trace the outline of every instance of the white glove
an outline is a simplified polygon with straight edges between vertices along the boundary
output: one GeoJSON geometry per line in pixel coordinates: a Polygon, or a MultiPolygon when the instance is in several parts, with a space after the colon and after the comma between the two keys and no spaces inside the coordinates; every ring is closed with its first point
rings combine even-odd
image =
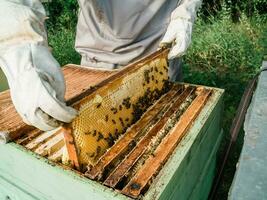
{"type": "Polygon", "coordinates": [[[183,0],[179,5],[173,12],[172,14],[170,23],[168,27],[165,35],[160,43],[160,47],[168,46],[169,44],[173,45],[169,53],[168,58],[171,59],[184,55],[191,42],[192,29],[194,20],[195,20],[196,14],[197,9],[199,8],[201,4],[201,0],[183,0]]]}
{"type": "Polygon", "coordinates": [[[169,25],[167,29],[167,31],[162,40],[160,46],[164,46],[168,44],[172,44],[172,47],[168,55],[168,58],[171,59],[184,55],[191,42],[192,27],[192,23],[183,19],[177,18],[179,19],[172,20],[169,25]]]}
{"type": "Polygon", "coordinates": [[[46,34],[43,22],[45,18],[44,11],[39,1],[31,0],[26,1],[22,0],[5,0],[0,3],[0,65],[6,76],[10,87],[11,97],[15,107],[25,123],[32,125],[42,130],[50,130],[59,126],[61,122],[70,122],[76,115],[76,111],[72,108],[66,106],[64,102],[65,86],[64,78],[58,63],[53,57],[49,51],[47,45],[46,34]]]}

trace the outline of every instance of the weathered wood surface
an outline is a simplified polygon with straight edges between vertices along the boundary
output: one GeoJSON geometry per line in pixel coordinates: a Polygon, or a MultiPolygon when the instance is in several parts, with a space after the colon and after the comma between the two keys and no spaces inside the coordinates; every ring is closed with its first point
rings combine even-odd
{"type": "Polygon", "coordinates": [[[122,191],[122,193],[133,198],[137,198],[141,192],[144,187],[148,184],[149,180],[151,180],[153,176],[160,168],[165,162],[168,158],[169,152],[173,152],[177,144],[182,138],[191,125],[198,115],[205,104],[209,96],[211,91],[204,89],[201,93],[193,102],[190,106],[181,117],[178,122],[173,129],[169,134],[168,137],[165,137],[154,153],[154,156],[150,157],[145,163],[135,176],[122,191]]]}
{"type": "Polygon", "coordinates": [[[75,146],[73,135],[71,133],[71,129],[69,128],[63,128],[59,130],[61,131],[59,132],[63,133],[64,137],[65,143],[67,150],[69,158],[69,159],[71,162],[71,164],[75,169],[80,170],[80,166],[78,161],[78,157],[75,146]]]}
{"type": "MultiPolygon", "coordinates": [[[[110,71],[97,70],[89,68],[82,67],[75,65],[68,65],[63,68],[64,75],[66,82],[66,95],[65,97],[67,101],[74,98],[80,94],[84,91],[99,83],[116,72],[110,71]]],[[[13,140],[19,136],[23,133],[28,132],[34,129],[34,128],[25,124],[20,117],[16,111],[13,105],[11,100],[9,91],[5,91],[0,94],[0,134],[9,134],[9,139],[13,140]]],[[[0,137],[0,143],[1,139],[5,139],[0,137]]]]}
{"type": "MultiPolygon", "coordinates": [[[[144,196],[142,200],[159,199],[189,199],[189,197],[195,197],[192,199],[206,199],[208,194],[213,177],[213,173],[215,169],[215,157],[221,134],[219,136],[220,124],[220,118],[222,106],[221,99],[222,92],[216,92],[207,103],[186,135],[181,142],[173,152],[173,154],[161,170],[159,175],[155,179],[149,189],[144,196]]],[[[116,191],[108,188],[95,181],[89,180],[82,175],[52,163],[14,143],[4,145],[0,145],[0,199],[5,199],[7,195],[12,199],[39,199],[43,200],[52,199],[62,200],[77,199],[82,199],[86,200],[93,199],[109,199],[130,199],[116,191]]]]}
{"type": "Polygon", "coordinates": [[[167,86],[168,75],[167,62],[167,57],[168,49],[157,51],[148,56],[126,66],[115,74],[98,84],[94,87],[81,93],[78,97],[72,99],[69,103],[79,111],[79,115],[69,124],[64,125],[72,128],[72,133],[78,154],[78,158],[82,171],[86,170],[87,164],[94,165],[98,160],[113,143],[114,139],[118,138],[131,124],[136,117],[140,114],[136,113],[135,110],[141,108],[140,111],[145,109],[146,110],[150,104],[153,104],[165,90],[167,86]],[[141,98],[146,98],[148,102],[141,102],[141,98]],[[129,102],[129,106],[125,105],[125,102],[129,102]],[[138,105],[139,100],[142,106],[138,105]],[[105,116],[109,116],[106,120],[105,116]],[[140,108],[135,108],[135,105],[140,108]]]}
{"type": "Polygon", "coordinates": [[[99,160],[95,166],[88,170],[86,174],[89,178],[94,179],[98,179],[102,178],[102,173],[104,169],[105,168],[112,162],[115,160],[126,151],[129,146],[131,146],[131,143],[134,143],[137,138],[138,135],[140,135],[140,132],[146,129],[146,127],[151,126],[157,118],[157,115],[159,115],[161,111],[165,108],[166,104],[171,101],[171,99],[176,93],[176,89],[178,90],[176,87],[175,90],[173,90],[165,95],[155,104],[142,116],[138,123],[134,124],[116,143],[113,147],[106,152],[99,160]]]}
{"type": "Polygon", "coordinates": [[[216,158],[217,158],[216,152],[217,152],[222,136],[222,132],[220,132],[221,125],[222,101],[221,96],[223,92],[222,89],[211,96],[203,109],[194,122],[192,126],[188,131],[188,132],[178,145],[169,159],[163,167],[157,177],[154,178],[153,182],[143,198],[144,200],[157,199],[163,200],[168,199],[176,200],[177,199],[207,199],[211,186],[214,175],[216,158]],[[212,159],[212,164],[207,163],[209,159],[212,159]],[[199,181],[204,179],[204,181],[199,181]],[[212,174],[208,173],[212,172],[212,174]]]}
{"type": "Polygon", "coordinates": [[[150,145],[149,145],[157,135],[163,129],[166,124],[166,123],[170,118],[173,115],[178,111],[181,105],[190,95],[194,90],[194,88],[192,88],[188,87],[182,94],[178,91],[174,97],[173,98],[173,103],[172,101],[168,102],[170,107],[168,109],[161,118],[161,119],[156,122],[146,134],[138,143],[130,153],[117,167],[109,176],[105,181],[104,184],[111,187],[115,187],[118,182],[123,178],[123,176],[131,170],[133,165],[137,162],[140,157],[146,152],[150,145]]]}

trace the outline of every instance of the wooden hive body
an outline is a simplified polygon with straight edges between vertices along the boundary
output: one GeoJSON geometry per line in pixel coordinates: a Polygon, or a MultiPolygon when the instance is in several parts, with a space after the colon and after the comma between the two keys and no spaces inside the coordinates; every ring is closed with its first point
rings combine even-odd
{"type": "MultiPolygon", "coordinates": [[[[189,88],[198,88],[196,91],[196,98],[193,102],[202,100],[202,104],[195,103],[195,107],[190,106],[184,112],[184,117],[179,118],[175,124],[172,132],[179,132],[183,133],[175,146],[170,147],[167,160],[163,158],[165,164],[159,168],[152,168],[152,170],[157,170],[157,175],[147,179],[143,186],[149,185],[145,192],[137,195],[127,190],[112,189],[112,183],[107,180],[103,183],[88,178],[94,179],[93,174],[94,168],[88,170],[86,176],[79,172],[61,164],[50,161],[43,157],[32,152],[31,150],[37,151],[40,147],[28,147],[29,151],[22,146],[29,139],[21,138],[16,142],[22,144],[11,143],[0,146],[0,183],[4,186],[0,188],[0,198],[23,199],[87,199],[131,199],[131,197],[146,199],[189,199],[205,199],[210,189],[215,170],[216,154],[221,138],[220,118],[222,107],[222,100],[223,90],[213,88],[196,86],[188,84],[181,84],[182,91],[192,90],[189,88]]],[[[73,103],[81,101],[90,94],[107,84],[112,78],[111,72],[105,72],[108,78],[103,78],[104,81],[98,84],[98,87],[90,88],[88,84],[84,85],[82,95],[73,94],[68,102],[73,105],[73,103]]],[[[53,153],[62,151],[64,144],[60,143],[60,137],[53,137],[55,148],[53,153]]],[[[160,152],[160,143],[156,150],[156,154],[149,157],[152,164],[158,162],[158,158],[164,154],[160,152]]],[[[50,152],[40,151],[39,154],[47,156],[50,152]]],[[[90,74],[90,70],[85,73],[90,74]]],[[[97,84],[97,81],[92,84],[91,85],[97,84]]],[[[168,143],[166,138],[166,148],[168,143]]],[[[134,181],[132,185],[137,185],[134,181]]],[[[75,91],[74,88],[69,91],[75,91]]],[[[110,180],[113,180],[110,174],[110,180]]],[[[87,77],[84,73],[84,78],[87,77]]],[[[68,84],[68,77],[66,78],[68,84]]],[[[77,87],[81,89],[78,84],[77,87]]]]}

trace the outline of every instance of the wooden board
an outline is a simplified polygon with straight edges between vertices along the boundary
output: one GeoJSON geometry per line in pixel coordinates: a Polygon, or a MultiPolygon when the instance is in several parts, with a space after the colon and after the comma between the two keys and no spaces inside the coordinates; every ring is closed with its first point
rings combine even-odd
{"type": "MultiPolygon", "coordinates": [[[[88,90],[93,86],[99,83],[105,79],[109,77],[116,72],[112,71],[96,70],[96,69],[82,67],[77,65],[67,65],[63,67],[63,71],[66,82],[66,93],[65,97],[68,102],[72,101],[84,91],[88,90]]],[[[13,105],[11,100],[9,91],[5,91],[0,94],[0,134],[9,134],[10,138],[8,139],[12,140],[16,138],[22,134],[30,131],[34,129],[34,127],[29,126],[24,123],[21,118],[16,111],[13,105]]],[[[2,139],[2,143],[5,138],[0,138],[0,144],[2,139]]]]}
{"type": "Polygon", "coordinates": [[[208,176],[210,172],[214,172],[215,168],[215,165],[208,165],[208,170],[204,170],[206,163],[207,165],[210,158],[214,164],[216,161],[217,156],[212,157],[212,151],[217,152],[222,136],[222,132],[220,132],[221,122],[221,116],[223,105],[222,98],[218,101],[217,97],[218,93],[211,96],[206,105],[194,122],[193,127],[189,129],[187,134],[178,145],[172,155],[169,159],[153,182],[143,198],[144,200],[157,199],[174,199],[172,200],[178,199],[182,200],[186,199],[190,199],[191,195],[194,195],[195,199],[207,199],[211,186],[214,174],[208,176]],[[217,106],[211,110],[210,108],[211,104],[209,103],[216,101],[217,106]],[[199,183],[199,179],[203,179],[205,180],[199,183]],[[195,191],[195,187],[199,188],[195,191]]]}
{"type": "Polygon", "coordinates": [[[177,123],[174,128],[158,147],[154,153],[154,155],[149,158],[138,172],[137,174],[128,184],[122,191],[122,193],[133,198],[137,198],[143,189],[148,183],[152,178],[155,173],[160,170],[160,166],[164,164],[168,156],[169,152],[173,152],[177,144],[182,138],[182,137],[186,132],[193,121],[198,115],[207,99],[210,93],[210,90],[203,90],[200,95],[196,98],[190,106],[181,117],[177,123]]]}
{"type": "Polygon", "coordinates": [[[140,122],[135,124],[116,142],[117,143],[103,155],[96,164],[95,166],[88,170],[86,174],[89,178],[94,179],[99,179],[101,178],[103,174],[102,173],[106,167],[116,160],[119,156],[123,155],[131,144],[136,142],[138,136],[140,137],[142,131],[146,129],[146,126],[151,126],[157,119],[157,115],[159,115],[163,109],[175,94],[177,92],[173,90],[169,93],[165,95],[155,104],[145,113],[139,121],[140,122]]]}
{"type": "MultiPolygon", "coordinates": [[[[92,181],[76,171],[70,170],[47,160],[33,153],[14,143],[4,145],[0,145],[0,183],[2,187],[0,187],[0,199],[10,196],[11,199],[40,199],[44,200],[51,199],[63,200],[80,199],[88,200],[91,199],[106,199],[110,200],[113,199],[120,200],[129,198],[112,189],[107,188],[96,181],[92,181]]],[[[218,90],[209,100],[184,138],[174,151],[172,155],[161,170],[159,175],[155,179],[149,189],[144,196],[142,200],[159,199],[188,199],[193,190],[195,197],[202,197],[206,199],[212,181],[213,175],[207,174],[215,170],[215,164],[214,166],[215,157],[209,157],[216,153],[221,134],[220,133],[220,116],[222,107],[221,100],[222,91],[218,90]],[[205,164],[212,158],[212,165],[208,165],[206,170],[205,164]]]]}
{"type": "Polygon", "coordinates": [[[111,187],[115,187],[116,185],[138,160],[142,155],[146,152],[150,145],[149,145],[161,130],[165,130],[163,128],[172,115],[174,115],[179,109],[181,105],[186,99],[186,98],[190,96],[194,89],[189,87],[181,94],[178,91],[176,96],[174,96],[174,103],[172,104],[170,100],[170,106],[166,112],[164,114],[159,121],[156,122],[146,134],[138,143],[130,153],[117,167],[109,176],[105,181],[104,184],[111,187]]]}
{"type": "Polygon", "coordinates": [[[79,115],[68,125],[63,125],[71,128],[74,139],[77,155],[79,162],[82,171],[86,171],[88,164],[94,165],[98,160],[113,143],[118,138],[126,131],[129,126],[139,119],[143,112],[165,93],[168,89],[170,85],[168,82],[168,66],[167,61],[168,49],[164,50],[159,50],[146,57],[128,65],[111,77],[106,79],[94,88],[80,94],[79,98],[72,99],[73,107],[79,110],[79,115]]]}

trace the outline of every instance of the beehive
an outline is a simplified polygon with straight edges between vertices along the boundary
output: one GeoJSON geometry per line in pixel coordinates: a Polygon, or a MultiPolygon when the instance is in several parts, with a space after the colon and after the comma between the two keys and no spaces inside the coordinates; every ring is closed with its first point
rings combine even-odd
{"type": "MultiPolygon", "coordinates": [[[[81,150],[76,151],[81,145],[74,144],[74,148],[78,164],[87,164],[87,170],[83,173],[84,167],[80,168],[82,173],[61,165],[62,157],[66,148],[64,137],[62,130],[72,127],[68,133],[76,143],[79,135],[93,135],[94,131],[88,130],[75,133],[76,122],[56,131],[45,133],[34,131],[17,140],[17,144],[10,144],[0,147],[0,159],[4,161],[0,165],[0,180],[6,187],[10,185],[10,175],[15,178],[11,185],[17,191],[13,194],[21,194],[24,199],[126,199],[134,198],[153,199],[180,199],[194,198],[199,199],[207,197],[215,167],[216,154],[221,136],[220,131],[220,113],[222,105],[221,99],[223,91],[219,89],[187,84],[179,84],[169,85],[167,90],[164,85],[166,79],[166,50],[153,55],[133,65],[125,71],[131,75],[131,70],[142,70],[141,74],[145,76],[146,67],[155,69],[157,58],[165,59],[163,65],[161,59],[162,71],[157,79],[151,80],[155,74],[149,74],[150,81],[159,80],[163,83],[149,90],[158,91],[157,95],[149,98],[149,102],[135,120],[133,106],[137,104],[139,98],[144,96],[145,90],[136,91],[141,95],[136,95],[136,100],[131,100],[128,110],[132,109],[131,112],[120,112],[119,108],[125,98],[122,94],[116,105],[111,103],[112,107],[101,111],[103,113],[108,112],[111,116],[111,108],[116,108],[119,115],[116,119],[120,127],[110,124],[106,127],[113,127],[107,132],[103,131],[103,145],[98,156],[92,156],[94,162],[88,161],[84,162],[81,150]],[[114,142],[105,142],[104,138],[108,138],[109,131],[114,142]],[[121,122],[130,122],[125,128],[121,122]],[[34,170],[35,176],[29,176],[34,170]],[[120,132],[116,139],[114,134],[120,132]],[[122,115],[124,120],[119,120],[122,115]],[[41,157],[31,152],[38,153],[41,157]],[[19,156],[15,161],[14,156],[19,156]],[[47,157],[50,161],[42,157],[47,157]],[[31,151],[25,150],[25,147],[31,151]],[[14,166],[8,169],[10,165],[14,166]]],[[[73,100],[76,108],[83,108],[84,103],[92,102],[88,108],[100,109],[105,106],[102,88],[109,87],[108,82],[116,80],[121,83],[120,73],[92,90],[88,93],[73,100]]],[[[0,191],[0,194],[8,195],[12,194],[8,189],[0,191]]],[[[98,140],[98,129],[96,135],[87,141],[98,140]]],[[[105,121],[106,114],[97,117],[105,121]]],[[[145,78],[138,84],[144,84],[145,78]]],[[[97,152],[97,146],[91,150],[97,152]]]]}

